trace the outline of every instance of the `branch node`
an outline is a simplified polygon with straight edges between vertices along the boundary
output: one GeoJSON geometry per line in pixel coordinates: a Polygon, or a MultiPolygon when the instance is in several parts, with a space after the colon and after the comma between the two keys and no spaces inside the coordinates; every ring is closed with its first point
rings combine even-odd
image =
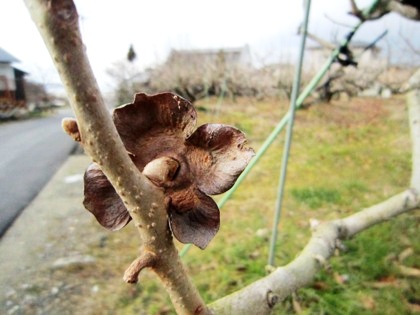
{"type": "Polygon", "coordinates": [[[355,1],[354,0],[350,0],[351,7],[351,11],[348,13],[358,18],[362,21],[366,20],[363,14],[362,10],[359,9],[355,1]]]}
{"type": "Polygon", "coordinates": [[[346,226],[343,222],[343,220],[339,220],[337,221],[336,222],[337,230],[338,234],[338,238],[335,245],[336,245],[336,248],[338,248],[338,241],[344,240],[349,238],[348,231],[347,227],[346,226]]]}
{"type": "MultiPolygon", "coordinates": [[[[414,200],[413,200],[415,204],[419,204],[420,202],[420,198],[419,193],[417,189],[413,187],[412,186],[409,190],[409,192],[412,196],[414,200]]],[[[407,207],[408,199],[408,197],[407,197],[405,206],[403,207],[405,208],[407,207]]]]}
{"type": "Polygon", "coordinates": [[[335,248],[340,251],[346,251],[347,249],[347,248],[343,242],[341,240],[337,239],[335,241],[335,248]]]}
{"type": "Polygon", "coordinates": [[[267,302],[269,307],[272,308],[278,303],[280,302],[280,298],[278,294],[273,293],[270,289],[267,294],[267,302]]]}
{"type": "Polygon", "coordinates": [[[313,257],[317,263],[319,263],[326,271],[330,271],[332,268],[328,261],[322,256],[318,254],[313,257]]]}
{"type": "Polygon", "coordinates": [[[138,258],[134,260],[124,273],[123,280],[128,283],[137,283],[139,274],[143,269],[149,267],[153,267],[157,259],[157,257],[155,253],[148,250],[145,250],[138,258]]]}
{"type": "Polygon", "coordinates": [[[199,305],[195,310],[194,315],[197,315],[202,314],[203,311],[205,311],[205,307],[203,305],[199,305]]]}
{"type": "Polygon", "coordinates": [[[318,226],[319,226],[321,222],[319,220],[312,218],[310,219],[309,220],[310,228],[312,232],[315,232],[316,231],[318,226]]]}
{"type": "Polygon", "coordinates": [[[275,266],[271,265],[266,265],[265,267],[265,271],[269,274],[273,272],[277,269],[275,266]]]}

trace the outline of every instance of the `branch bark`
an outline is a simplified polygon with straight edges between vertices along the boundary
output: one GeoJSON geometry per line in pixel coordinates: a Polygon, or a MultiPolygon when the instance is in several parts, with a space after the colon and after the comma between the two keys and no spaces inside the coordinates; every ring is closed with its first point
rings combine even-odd
{"type": "Polygon", "coordinates": [[[420,207],[420,199],[419,190],[412,188],[401,193],[385,201],[343,219],[325,222],[316,227],[310,240],[298,257],[286,266],[278,268],[269,275],[232,294],[214,302],[208,306],[218,315],[236,314],[249,315],[253,314],[266,315],[271,314],[274,305],[282,301],[292,293],[312,282],[316,273],[327,266],[327,260],[333,256],[335,249],[339,249],[340,242],[376,224],[389,220],[398,215],[420,207]]]}
{"type": "MultiPolygon", "coordinates": [[[[125,204],[137,228],[142,240],[142,251],[155,259],[143,259],[142,261],[151,263],[142,267],[151,267],[159,277],[167,290],[178,314],[207,314],[208,311],[203,301],[187,275],[172,240],[172,236],[167,223],[167,216],[163,192],[157,188],[140,173],[130,159],[113,123],[103,100],[86,55],[78,24],[78,13],[72,0],[25,0],[26,5],[43,38],[62,80],[78,123],[80,133],[86,151],[101,168],[118,193],[125,204]]],[[[134,282],[133,278],[128,277],[130,281],[134,282]]],[[[136,266],[137,259],[132,266],[136,266]]]]}
{"type": "Polygon", "coordinates": [[[420,6],[419,2],[415,3],[415,1],[401,1],[391,0],[393,1],[389,1],[389,8],[390,10],[399,14],[409,19],[416,20],[420,20],[420,6]]]}
{"type": "Polygon", "coordinates": [[[395,12],[409,19],[416,20],[420,20],[420,4],[413,0],[407,0],[403,1],[399,0],[379,0],[374,11],[367,15],[361,10],[357,6],[354,0],[350,0],[351,7],[352,9],[350,13],[355,16],[362,20],[372,20],[380,18],[385,15],[391,12],[395,12]]]}

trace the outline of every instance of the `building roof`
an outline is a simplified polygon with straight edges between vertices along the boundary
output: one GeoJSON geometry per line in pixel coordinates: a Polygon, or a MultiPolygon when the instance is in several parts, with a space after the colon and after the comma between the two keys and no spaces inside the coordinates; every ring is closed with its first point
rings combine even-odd
{"type": "Polygon", "coordinates": [[[244,51],[246,49],[248,49],[248,45],[243,47],[229,48],[223,48],[197,49],[182,49],[176,50],[178,49],[172,49],[172,52],[176,53],[185,54],[192,54],[205,55],[218,54],[221,52],[229,54],[230,53],[240,53],[244,51]]]}
{"type": "Polygon", "coordinates": [[[0,47],[0,63],[6,63],[19,62],[19,60],[9,53],[0,47]]]}
{"type": "Polygon", "coordinates": [[[247,65],[251,63],[251,59],[248,45],[242,47],[236,48],[205,49],[190,49],[178,50],[172,49],[168,58],[166,62],[179,62],[184,64],[199,63],[212,63],[217,62],[218,59],[222,58],[226,63],[233,64],[238,64],[247,65]]]}

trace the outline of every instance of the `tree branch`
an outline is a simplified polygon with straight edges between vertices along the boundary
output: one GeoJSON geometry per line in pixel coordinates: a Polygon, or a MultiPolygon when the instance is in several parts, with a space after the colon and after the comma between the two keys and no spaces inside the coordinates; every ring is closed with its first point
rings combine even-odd
{"type": "MultiPolygon", "coordinates": [[[[336,47],[337,46],[317,36],[316,35],[309,32],[307,32],[307,37],[318,43],[320,46],[325,48],[328,49],[334,50],[336,47]]],[[[300,34],[300,29],[299,32],[300,34]]]]}
{"type": "Polygon", "coordinates": [[[383,202],[340,220],[329,221],[322,223],[316,227],[310,240],[298,257],[286,266],[278,268],[269,275],[232,294],[214,302],[208,306],[217,314],[240,314],[244,315],[251,314],[267,315],[271,313],[273,306],[281,301],[298,289],[307,285],[312,282],[316,273],[326,266],[326,261],[331,258],[341,241],[371,227],[376,224],[386,221],[396,216],[420,207],[420,196],[418,191],[414,189],[409,189],[383,202]]]}
{"type": "Polygon", "coordinates": [[[416,188],[420,192],[420,67],[412,76],[409,81],[409,92],[407,96],[410,129],[412,141],[412,169],[411,186],[416,188]]]}
{"type": "Polygon", "coordinates": [[[357,17],[362,21],[369,20],[374,20],[380,18],[385,15],[391,12],[395,12],[409,19],[416,20],[420,20],[420,4],[414,0],[409,1],[393,0],[381,0],[377,1],[376,5],[373,11],[368,14],[362,10],[358,8],[354,0],[349,0],[352,8],[351,14],[357,17]]]}
{"type": "Polygon", "coordinates": [[[172,236],[168,227],[166,210],[163,193],[149,182],[138,170],[132,162],[118,134],[103,100],[86,55],[78,24],[78,13],[72,0],[25,0],[26,5],[43,38],[62,80],[78,123],[80,134],[86,151],[100,167],[114,187],[126,206],[141,236],[143,251],[152,253],[156,256],[151,266],[163,283],[167,290],[176,309],[179,314],[207,314],[207,309],[184,269],[172,240],[172,236]]]}
{"type": "Polygon", "coordinates": [[[399,14],[409,19],[414,20],[420,20],[420,5],[418,2],[414,4],[415,1],[409,2],[411,1],[402,1],[392,0],[390,1],[389,2],[389,8],[390,10],[399,14]],[[404,3],[407,2],[409,3],[404,3]]]}

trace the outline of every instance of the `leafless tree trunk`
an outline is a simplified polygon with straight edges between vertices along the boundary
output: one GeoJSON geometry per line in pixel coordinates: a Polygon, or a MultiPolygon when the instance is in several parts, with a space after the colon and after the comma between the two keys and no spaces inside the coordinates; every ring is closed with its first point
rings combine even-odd
{"type": "Polygon", "coordinates": [[[78,25],[78,15],[73,0],[46,1],[40,0],[27,0],[26,4],[31,13],[32,17],[43,37],[46,45],[59,72],[79,124],[79,130],[84,140],[85,150],[100,167],[114,187],[126,205],[142,239],[143,253],[135,263],[142,268],[151,267],[159,277],[167,290],[176,309],[179,314],[207,314],[208,311],[196,288],[192,284],[183,266],[173,242],[167,223],[163,193],[152,185],[138,170],[130,159],[111,119],[109,112],[104,103],[85,52],[78,25]],[[160,220],[156,220],[147,215],[151,209],[160,220]],[[152,228],[141,228],[148,225],[152,228]],[[153,253],[165,253],[159,255],[153,253]]]}

